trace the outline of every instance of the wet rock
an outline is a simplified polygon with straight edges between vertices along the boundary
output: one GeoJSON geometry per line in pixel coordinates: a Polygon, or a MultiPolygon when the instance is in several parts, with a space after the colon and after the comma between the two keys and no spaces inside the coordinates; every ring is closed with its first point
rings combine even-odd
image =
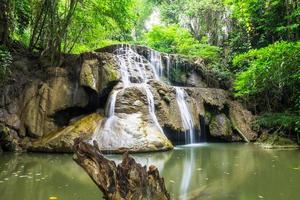
{"type": "Polygon", "coordinates": [[[211,135],[213,137],[225,140],[227,141],[231,141],[232,139],[232,132],[230,120],[227,118],[225,114],[218,114],[214,116],[213,116],[209,125],[210,136],[211,135]]]}
{"type": "Polygon", "coordinates": [[[257,133],[254,132],[251,127],[255,119],[251,112],[243,108],[243,107],[240,103],[235,101],[231,101],[230,103],[229,101],[229,117],[231,121],[233,127],[240,135],[243,139],[243,140],[247,142],[254,141],[257,139],[257,133]]]}
{"type": "Polygon", "coordinates": [[[268,149],[297,149],[300,147],[298,143],[292,140],[280,135],[276,133],[270,134],[266,132],[265,132],[261,134],[256,143],[257,144],[262,147],[268,149]]]}
{"type": "Polygon", "coordinates": [[[89,101],[88,97],[83,88],[78,88],[77,82],[73,82],[68,78],[67,73],[64,69],[60,68],[53,68],[48,70],[50,78],[46,82],[38,81],[34,81],[24,92],[25,96],[23,100],[21,119],[27,131],[27,134],[32,137],[40,137],[46,134],[59,128],[52,118],[53,115],[57,112],[68,108],[77,107],[82,108],[88,105],[89,101]]]}
{"type": "Polygon", "coordinates": [[[17,114],[19,110],[19,106],[17,101],[13,101],[15,102],[10,103],[7,107],[8,112],[11,114],[17,114]]]}
{"type": "Polygon", "coordinates": [[[149,104],[145,88],[141,84],[136,86],[123,89],[118,92],[114,116],[107,119],[98,130],[96,139],[101,151],[110,152],[115,152],[120,153],[125,151],[136,152],[140,152],[159,151],[172,149],[173,147],[171,143],[164,134],[151,114],[149,110],[149,104]]]}
{"type": "Polygon", "coordinates": [[[107,121],[106,128],[103,127],[103,130],[97,134],[97,140],[99,147],[101,151],[106,152],[122,153],[127,151],[132,152],[143,152],[160,151],[169,150],[173,148],[172,144],[156,125],[149,116],[145,116],[145,114],[139,113],[126,114],[124,113],[119,113],[107,121]]]}
{"type": "MultiPolygon", "coordinates": [[[[150,83],[153,89],[153,92],[156,104],[156,114],[158,118],[161,125],[175,132],[180,132],[184,133],[185,129],[184,129],[179,108],[176,99],[176,92],[174,87],[168,85],[158,81],[153,81],[150,83]]],[[[189,111],[190,110],[194,125],[196,129],[200,130],[199,118],[199,114],[203,108],[201,100],[199,100],[194,98],[186,92],[186,100],[189,111]]]]}
{"type": "Polygon", "coordinates": [[[7,151],[10,151],[19,152],[23,150],[21,146],[20,145],[20,141],[18,135],[16,131],[8,127],[1,123],[0,124],[0,147],[7,151]]]}
{"type": "Polygon", "coordinates": [[[225,105],[228,103],[229,97],[229,93],[226,91],[222,89],[214,88],[187,88],[187,90],[191,95],[194,99],[201,100],[207,105],[211,106],[209,107],[214,107],[220,110],[224,109],[225,105]]]}
{"type": "Polygon", "coordinates": [[[189,74],[187,81],[187,85],[191,86],[196,87],[206,88],[207,86],[207,85],[204,81],[202,77],[200,76],[195,72],[193,72],[193,74],[192,72],[190,76],[189,74]]]}
{"type": "Polygon", "coordinates": [[[88,87],[93,90],[100,94],[103,90],[107,88],[111,85],[119,80],[120,80],[119,66],[118,66],[115,58],[113,54],[103,53],[94,53],[94,54],[87,56],[89,55],[83,55],[84,60],[81,67],[80,76],[80,85],[83,86],[88,87]]]}
{"type": "Polygon", "coordinates": [[[21,122],[18,116],[19,115],[13,114],[11,114],[7,116],[5,120],[6,125],[16,130],[20,130],[19,129],[21,125],[21,122]]]}
{"type": "Polygon", "coordinates": [[[96,128],[102,122],[103,118],[100,114],[94,113],[81,118],[72,123],[68,126],[60,130],[51,133],[39,139],[32,142],[28,146],[29,151],[48,152],[52,152],[69,153],[73,152],[74,140],[77,138],[82,138],[83,140],[90,139],[96,128]]]}

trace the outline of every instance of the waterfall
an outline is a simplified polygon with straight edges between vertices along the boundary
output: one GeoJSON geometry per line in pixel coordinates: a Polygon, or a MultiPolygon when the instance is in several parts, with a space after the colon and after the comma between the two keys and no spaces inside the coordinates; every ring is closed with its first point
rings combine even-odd
{"type": "Polygon", "coordinates": [[[187,104],[185,100],[185,92],[182,88],[178,87],[175,87],[176,91],[176,98],[180,112],[181,116],[182,123],[184,128],[186,132],[185,134],[186,140],[189,143],[195,143],[194,132],[194,126],[192,117],[188,108],[187,104]]]}
{"type": "MultiPolygon", "coordinates": [[[[147,59],[143,56],[137,53],[137,50],[128,45],[121,45],[116,50],[112,52],[115,55],[121,76],[121,83],[111,92],[107,103],[105,112],[107,119],[103,125],[99,124],[93,136],[93,140],[100,141],[105,144],[106,148],[117,144],[113,141],[117,140],[118,136],[112,136],[115,128],[117,130],[120,126],[117,122],[121,119],[121,115],[116,115],[115,110],[116,104],[119,94],[128,88],[135,87],[139,88],[145,94],[148,108],[149,119],[152,123],[154,128],[164,134],[164,132],[158,121],[155,111],[155,105],[154,96],[151,90],[151,85],[147,83],[151,80],[160,80],[160,78],[164,76],[169,77],[171,63],[171,59],[168,55],[164,55],[164,62],[160,53],[154,50],[149,52],[147,59]]],[[[195,143],[195,139],[194,126],[192,116],[188,109],[188,105],[185,98],[186,95],[184,89],[175,86],[176,92],[176,98],[178,105],[182,122],[182,125],[185,131],[185,139],[186,143],[195,143]]],[[[121,143],[126,146],[126,142],[125,140],[121,143]]]]}
{"type": "Polygon", "coordinates": [[[107,117],[111,117],[114,116],[115,112],[115,107],[117,95],[120,91],[121,90],[114,90],[111,94],[109,98],[108,103],[106,107],[106,115],[107,117]]]}
{"type": "Polygon", "coordinates": [[[154,122],[159,129],[162,133],[164,132],[159,124],[159,123],[155,114],[155,109],[154,98],[152,93],[147,84],[143,84],[143,86],[147,95],[148,106],[149,108],[149,112],[154,122]]]}
{"type": "Polygon", "coordinates": [[[167,62],[166,60],[167,74],[167,78],[170,78],[170,73],[171,63],[171,59],[169,55],[167,55],[166,58],[167,62]]]}
{"type": "MultiPolygon", "coordinates": [[[[102,128],[99,126],[95,132],[93,136],[93,140],[109,141],[108,135],[100,133],[110,133],[112,128],[113,123],[116,123],[115,108],[118,93],[123,90],[130,87],[140,87],[145,91],[147,99],[149,114],[154,123],[159,130],[164,133],[161,127],[155,114],[155,106],[154,97],[150,89],[150,85],[147,84],[148,80],[154,79],[159,80],[159,74],[163,71],[159,68],[159,64],[153,65],[135,51],[128,45],[121,45],[121,47],[115,50],[114,53],[116,56],[118,64],[120,68],[121,78],[123,85],[122,89],[113,90],[110,95],[108,102],[106,106],[106,116],[108,117],[105,123],[102,128]]],[[[154,55],[157,57],[157,54],[154,55]]]]}
{"type": "Polygon", "coordinates": [[[155,70],[160,78],[161,77],[163,76],[163,67],[162,58],[160,53],[154,50],[151,50],[150,55],[150,61],[152,65],[153,67],[154,65],[155,70]]]}

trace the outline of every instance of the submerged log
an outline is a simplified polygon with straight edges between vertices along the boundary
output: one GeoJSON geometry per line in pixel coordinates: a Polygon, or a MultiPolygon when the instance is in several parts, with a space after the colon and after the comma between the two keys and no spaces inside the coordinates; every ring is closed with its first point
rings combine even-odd
{"type": "Polygon", "coordinates": [[[158,169],[154,166],[150,166],[148,172],[146,167],[138,163],[126,152],[123,156],[123,161],[117,166],[115,162],[107,159],[102,155],[97,145],[97,144],[92,145],[78,140],[75,141],[75,152],[74,159],[89,175],[103,193],[106,200],[169,200],[170,196],[166,189],[163,178],[160,177],[158,169]]]}

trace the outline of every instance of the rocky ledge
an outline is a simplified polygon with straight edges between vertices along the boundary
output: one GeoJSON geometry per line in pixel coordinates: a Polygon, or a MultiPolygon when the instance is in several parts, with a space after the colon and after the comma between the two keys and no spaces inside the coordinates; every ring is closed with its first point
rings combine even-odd
{"type": "MultiPolygon", "coordinates": [[[[113,50],[119,46],[114,45],[103,49],[78,55],[64,55],[64,62],[58,67],[48,66],[46,62],[38,58],[14,55],[13,71],[11,79],[5,87],[0,90],[1,95],[0,104],[0,146],[3,150],[16,151],[65,152],[73,152],[73,140],[80,137],[90,141],[109,119],[116,121],[109,130],[97,135],[100,149],[104,151],[109,150],[116,152],[130,151],[134,152],[159,151],[172,149],[174,144],[184,142],[185,129],[182,123],[179,109],[176,99],[176,92],[174,87],[162,81],[152,80],[148,83],[149,89],[153,95],[155,115],[159,124],[158,127],[149,110],[149,102],[145,89],[138,87],[122,88],[121,79],[121,70],[113,50]],[[111,119],[105,117],[105,109],[111,95],[114,90],[122,90],[117,96],[115,108],[115,116],[111,119]]],[[[216,74],[207,73],[203,63],[196,60],[191,60],[175,55],[171,55],[166,59],[168,55],[162,54],[161,61],[165,67],[167,61],[174,64],[179,72],[184,74],[180,77],[186,77],[180,82],[186,93],[186,99],[198,138],[205,137],[211,141],[240,142],[256,141],[257,135],[250,127],[255,118],[250,112],[244,109],[242,105],[231,97],[224,80],[220,80],[216,74]]],[[[144,58],[143,62],[148,63],[150,48],[136,46],[136,51],[144,58]]]]}
{"type": "Polygon", "coordinates": [[[257,141],[254,143],[256,144],[263,148],[268,149],[299,149],[300,147],[298,143],[292,140],[280,135],[276,134],[262,133],[264,134],[261,134],[257,141]]]}

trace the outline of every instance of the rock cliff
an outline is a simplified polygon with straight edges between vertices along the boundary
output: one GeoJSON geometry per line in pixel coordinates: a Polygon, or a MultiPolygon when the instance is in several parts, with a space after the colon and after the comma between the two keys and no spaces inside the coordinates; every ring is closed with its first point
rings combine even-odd
{"type": "Polygon", "coordinates": [[[172,144],[184,143],[184,136],[187,131],[183,124],[180,109],[176,97],[175,85],[180,85],[185,91],[185,101],[188,108],[195,131],[197,142],[205,133],[207,139],[230,142],[241,141],[249,142],[256,140],[257,134],[250,128],[254,118],[250,112],[244,109],[242,105],[232,98],[228,89],[231,81],[221,80],[218,75],[208,71],[201,60],[191,60],[177,55],[157,54],[147,47],[137,46],[132,47],[135,57],[128,59],[124,65],[135,65],[134,69],[128,69],[129,77],[132,86],[124,87],[124,70],[120,64],[117,50],[121,48],[130,48],[126,45],[114,45],[105,48],[79,55],[65,55],[63,65],[48,67],[43,60],[38,58],[14,56],[14,64],[15,70],[9,83],[0,90],[1,95],[0,104],[0,145],[4,150],[17,151],[25,150],[47,152],[73,152],[73,139],[82,137],[88,140],[97,137],[99,145],[104,151],[112,150],[118,152],[128,150],[133,152],[167,150],[173,148],[172,144]],[[113,118],[108,118],[107,112],[110,96],[117,91],[113,118]],[[162,74],[159,80],[153,72],[158,67],[162,74]],[[151,98],[149,101],[149,91],[153,97],[153,114],[151,110],[151,98]],[[147,86],[137,85],[143,80],[147,86]],[[108,129],[104,130],[108,120],[110,124],[108,129]],[[176,78],[173,74],[182,74],[176,78]],[[139,70],[143,67],[144,71],[139,70]]]}

